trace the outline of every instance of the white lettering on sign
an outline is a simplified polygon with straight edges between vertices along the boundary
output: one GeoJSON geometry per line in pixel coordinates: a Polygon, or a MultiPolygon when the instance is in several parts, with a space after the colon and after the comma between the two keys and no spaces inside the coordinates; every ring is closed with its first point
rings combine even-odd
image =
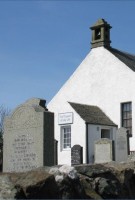
{"type": "Polygon", "coordinates": [[[64,124],[69,124],[73,123],[73,113],[72,112],[69,112],[65,113],[59,113],[58,119],[58,123],[59,125],[64,124]]]}

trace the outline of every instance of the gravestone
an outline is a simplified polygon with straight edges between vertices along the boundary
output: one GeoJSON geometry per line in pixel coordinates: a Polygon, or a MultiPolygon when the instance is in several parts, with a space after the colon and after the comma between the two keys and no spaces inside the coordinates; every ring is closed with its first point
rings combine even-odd
{"type": "Polygon", "coordinates": [[[6,117],[4,124],[4,144],[3,167],[3,172],[9,172],[13,171],[18,172],[28,171],[45,165],[50,166],[54,164],[54,114],[48,111],[45,105],[46,101],[38,98],[34,98],[27,101],[23,104],[16,108],[10,116],[6,117]]]}
{"type": "Polygon", "coordinates": [[[119,128],[116,133],[115,146],[115,161],[118,162],[127,161],[128,157],[128,151],[127,136],[127,131],[126,129],[122,127],[123,128],[119,128]]]}
{"type": "Polygon", "coordinates": [[[57,165],[58,163],[58,141],[54,139],[54,165],[57,165]]]}
{"type": "Polygon", "coordinates": [[[95,163],[102,163],[111,162],[113,159],[113,151],[112,146],[113,148],[112,141],[112,140],[105,138],[103,138],[97,141],[95,141],[95,154],[94,152],[95,163]]]}
{"type": "Polygon", "coordinates": [[[83,148],[79,145],[74,145],[71,149],[71,165],[78,165],[83,163],[83,148]]]}

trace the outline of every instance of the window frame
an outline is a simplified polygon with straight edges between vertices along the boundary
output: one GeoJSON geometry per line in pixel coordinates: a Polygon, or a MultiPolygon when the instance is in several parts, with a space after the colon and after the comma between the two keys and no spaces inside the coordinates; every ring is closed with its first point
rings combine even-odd
{"type": "Polygon", "coordinates": [[[101,128],[101,139],[105,138],[110,139],[111,139],[111,130],[109,129],[101,128]],[[107,131],[108,133],[103,133],[103,131],[107,131]],[[105,137],[106,134],[107,134],[108,137],[105,137]],[[104,136],[104,134],[105,134],[105,135],[104,136]]]}
{"type": "Polygon", "coordinates": [[[131,137],[132,137],[132,103],[130,100],[129,102],[125,102],[121,103],[121,127],[123,127],[127,129],[128,136],[131,137]]]}
{"type": "Polygon", "coordinates": [[[61,137],[61,151],[71,150],[69,149],[71,149],[71,125],[65,125],[60,127],[61,137]],[[64,132],[66,133],[62,132],[65,130],[63,129],[67,129],[65,128],[70,129],[70,131],[68,132],[64,132]],[[69,142],[66,141],[70,140],[69,141],[69,142]],[[66,147],[63,146],[66,145],[66,147]],[[68,146],[69,143],[69,148],[68,146]]]}

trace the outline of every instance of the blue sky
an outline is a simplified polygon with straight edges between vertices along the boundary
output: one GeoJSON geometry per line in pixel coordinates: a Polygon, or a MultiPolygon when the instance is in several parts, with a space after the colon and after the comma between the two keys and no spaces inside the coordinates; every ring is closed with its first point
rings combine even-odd
{"type": "Polygon", "coordinates": [[[74,0],[62,1],[55,0],[45,1],[19,0],[1,0],[0,3],[0,75],[0,105],[4,105],[9,108],[13,109],[20,104],[30,98],[35,97],[46,99],[48,103],[53,97],[78,66],[89,52],[91,48],[90,42],[91,40],[91,31],[88,29],[100,18],[104,18],[113,27],[111,30],[111,46],[115,48],[135,54],[135,14],[134,10],[135,6],[135,1],[125,0],[110,1],[84,0],[80,1],[74,0]]]}

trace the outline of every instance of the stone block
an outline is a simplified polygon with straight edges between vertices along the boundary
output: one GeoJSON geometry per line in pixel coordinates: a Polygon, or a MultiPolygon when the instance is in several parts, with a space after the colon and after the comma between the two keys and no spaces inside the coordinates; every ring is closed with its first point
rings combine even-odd
{"type": "Polygon", "coordinates": [[[112,140],[105,138],[103,138],[97,141],[95,141],[95,151],[94,155],[95,159],[95,163],[102,163],[111,162],[113,159],[113,149],[112,140]]]}
{"type": "Polygon", "coordinates": [[[4,126],[4,146],[3,167],[3,171],[6,172],[17,171],[15,172],[27,171],[43,166],[50,166],[54,164],[54,113],[49,112],[45,106],[45,100],[35,98],[27,101],[23,104],[19,106],[14,110],[12,114],[5,119],[4,126]]]}

